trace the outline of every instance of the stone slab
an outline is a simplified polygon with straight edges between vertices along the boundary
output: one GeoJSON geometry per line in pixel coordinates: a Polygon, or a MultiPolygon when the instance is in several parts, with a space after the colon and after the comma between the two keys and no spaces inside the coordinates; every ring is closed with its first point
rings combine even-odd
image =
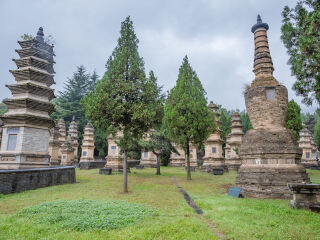
{"type": "Polygon", "coordinates": [[[100,169],[99,170],[99,174],[104,175],[111,175],[112,173],[112,168],[102,168],[100,169]]]}
{"type": "Polygon", "coordinates": [[[93,169],[102,168],[106,165],[106,161],[80,161],[79,166],[80,170],[86,170],[93,169]]]}

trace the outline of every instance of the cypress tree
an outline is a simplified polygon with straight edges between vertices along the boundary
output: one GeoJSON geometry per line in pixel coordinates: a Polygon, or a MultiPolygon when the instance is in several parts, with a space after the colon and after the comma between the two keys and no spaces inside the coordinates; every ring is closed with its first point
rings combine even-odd
{"type": "Polygon", "coordinates": [[[164,125],[168,134],[168,137],[175,143],[183,148],[186,154],[187,166],[187,179],[191,181],[190,162],[190,152],[189,150],[190,144],[195,144],[199,149],[203,143],[214,130],[215,129],[214,116],[213,112],[209,110],[205,96],[205,92],[200,81],[195,72],[190,65],[187,56],[185,56],[182,64],[179,70],[179,73],[176,85],[170,92],[164,109],[164,125]]]}
{"type": "Polygon", "coordinates": [[[163,101],[159,94],[161,90],[157,85],[155,80],[146,77],[143,59],[139,56],[138,49],[138,39],[135,34],[133,24],[129,16],[121,24],[120,36],[117,45],[108,60],[106,66],[106,72],[101,80],[99,80],[96,86],[95,91],[90,93],[83,99],[82,103],[86,111],[88,118],[92,120],[95,126],[106,132],[110,131],[114,134],[118,131],[123,131],[123,138],[117,143],[123,153],[123,191],[128,193],[127,182],[127,160],[128,154],[136,144],[145,132],[154,127],[157,122],[161,120],[162,103],[163,101]]]}
{"type": "Polygon", "coordinates": [[[290,100],[288,104],[288,110],[285,123],[285,127],[291,130],[297,140],[299,139],[299,133],[302,128],[303,128],[301,118],[300,112],[301,110],[300,106],[293,100],[290,100]]]}

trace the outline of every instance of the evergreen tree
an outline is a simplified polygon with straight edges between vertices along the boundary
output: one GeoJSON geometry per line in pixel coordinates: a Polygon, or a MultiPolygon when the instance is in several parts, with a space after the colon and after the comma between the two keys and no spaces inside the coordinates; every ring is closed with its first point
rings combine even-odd
{"type": "Polygon", "coordinates": [[[82,103],[86,111],[88,118],[92,120],[95,126],[106,132],[110,131],[114,135],[119,130],[123,132],[123,136],[118,143],[124,157],[123,162],[123,191],[128,193],[127,182],[127,160],[128,154],[145,132],[154,127],[157,122],[162,119],[158,117],[161,112],[163,100],[160,96],[160,89],[151,77],[147,78],[145,74],[144,63],[138,52],[138,40],[134,31],[133,24],[128,16],[121,25],[120,36],[116,47],[109,58],[106,65],[106,72],[102,79],[98,81],[94,92],[90,92],[83,100],[82,103]]]}
{"type": "Polygon", "coordinates": [[[221,140],[222,138],[225,142],[227,137],[227,136],[230,132],[231,134],[231,118],[232,112],[225,110],[227,109],[221,108],[220,113],[220,118],[219,116],[220,124],[220,128],[222,132],[221,135],[221,140]]]}
{"type": "Polygon", "coordinates": [[[200,81],[190,65],[187,56],[183,60],[183,62],[179,70],[179,73],[176,85],[170,92],[165,106],[164,115],[164,125],[171,141],[182,147],[186,153],[187,167],[187,179],[191,181],[190,162],[190,153],[189,148],[190,144],[195,144],[199,149],[203,143],[215,129],[214,113],[208,109],[205,97],[205,92],[200,81]]]}
{"type": "Polygon", "coordinates": [[[55,111],[51,116],[56,120],[62,118],[66,121],[67,125],[72,121],[74,115],[79,127],[79,132],[82,132],[87,122],[84,111],[80,103],[81,99],[90,91],[89,87],[90,81],[90,74],[86,72],[85,68],[81,65],[81,66],[77,67],[77,71],[73,73],[72,78],[68,78],[67,82],[65,83],[64,90],[59,92],[59,94],[57,98],[52,101],[55,105],[55,111]]]}
{"type": "Polygon", "coordinates": [[[90,80],[88,85],[89,89],[87,90],[91,91],[94,91],[96,84],[99,79],[99,77],[97,73],[96,74],[96,70],[94,70],[93,74],[90,76],[90,80]]]}
{"type": "Polygon", "coordinates": [[[306,116],[306,121],[304,123],[308,130],[312,133],[314,132],[314,128],[316,124],[316,122],[317,122],[314,114],[307,113],[306,116]]]}
{"type": "Polygon", "coordinates": [[[297,140],[299,140],[299,133],[302,128],[303,128],[300,114],[301,110],[300,106],[293,100],[290,100],[288,104],[288,110],[285,123],[285,127],[291,130],[297,140]]]}
{"type": "Polygon", "coordinates": [[[0,102],[0,115],[2,115],[8,111],[8,109],[6,105],[2,102],[0,102]]]}
{"type": "Polygon", "coordinates": [[[319,42],[320,36],[320,0],[299,0],[297,4],[294,8],[285,7],[282,13],[283,19],[282,34],[281,38],[286,48],[290,58],[288,62],[291,66],[292,73],[297,79],[293,87],[297,94],[301,95],[304,99],[304,103],[311,105],[314,98],[320,103],[320,46],[319,42]]]}
{"type": "Polygon", "coordinates": [[[253,129],[250,119],[247,112],[246,111],[242,111],[240,112],[240,116],[242,123],[242,129],[245,134],[248,130],[253,129]]]}

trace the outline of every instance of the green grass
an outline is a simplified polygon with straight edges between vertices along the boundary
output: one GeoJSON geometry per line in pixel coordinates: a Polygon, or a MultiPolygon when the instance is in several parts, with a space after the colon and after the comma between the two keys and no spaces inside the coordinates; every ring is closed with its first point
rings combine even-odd
{"type": "MultiPolygon", "coordinates": [[[[234,184],[236,173],[232,171],[222,176],[214,176],[206,173],[196,172],[192,174],[192,181],[186,181],[186,174],[182,168],[176,168],[162,167],[162,176],[155,176],[155,169],[133,170],[129,177],[129,194],[122,194],[122,175],[114,174],[109,176],[99,175],[97,169],[77,171],[77,183],[50,187],[8,195],[1,195],[0,200],[0,239],[148,239],[217,239],[215,233],[223,233],[226,239],[320,239],[320,215],[302,210],[293,210],[288,206],[289,200],[272,200],[234,199],[226,195],[228,188],[234,184]],[[170,176],[174,176],[182,187],[190,194],[197,204],[204,212],[204,217],[200,217],[192,211],[171,181],[170,176]]],[[[308,171],[313,182],[320,183],[320,171],[308,171]]]]}

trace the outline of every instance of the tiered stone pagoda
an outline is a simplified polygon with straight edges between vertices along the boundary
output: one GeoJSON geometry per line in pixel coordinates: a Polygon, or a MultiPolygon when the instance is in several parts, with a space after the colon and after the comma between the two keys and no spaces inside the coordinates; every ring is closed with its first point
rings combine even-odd
{"type": "Polygon", "coordinates": [[[305,127],[300,131],[300,134],[299,147],[302,148],[302,155],[301,162],[304,166],[308,168],[313,166],[317,166],[316,151],[316,147],[311,134],[309,130],[305,127]]]}
{"type": "Polygon", "coordinates": [[[78,138],[78,126],[75,120],[75,118],[74,116],[69,126],[69,128],[68,135],[71,136],[72,145],[74,150],[74,161],[77,162],[78,162],[78,145],[79,147],[78,138]]]}
{"type": "Polygon", "coordinates": [[[239,149],[241,145],[244,133],[243,133],[241,120],[240,115],[238,112],[236,112],[232,114],[232,116],[231,133],[229,134],[227,138],[227,142],[225,150],[225,163],[227,166],[229,170],[238,170],[241,164],[241,160],[238,153],[239,153],[239,149]]]}
{"type": "Polygon", "coordinates": [[[170,157],[170,161],[169,165],[172,167],[181,167],[185,166],[185,154],[184,150],[180,147],[174,144],[173,144],[179,154],[175,153],[171,153],[170,157]]]}
{"type": "Polygon", "coordinates": [[[87,122],[89,123],[85,126],[82,144],[82,152],[80,161],[81,163],[86,162],[90,162],[94,161],[94,151],[95,147],[94,142],[94,128],[90,122],[87,122]]]}
{"type": "MultiPolygon", "coordinates": [[[[145,167],[153,168],[157,167],[157,159],[156,155],[153,152],[149,151],[150,152],[143,151],[141,157],[140,165],[143,165],[145,167]]],[[[153,132],[156,130],[150,130],[150,133],[149,133],[145,136],[144,140],[147,141],[150,139],[149,136],[152,131],[153,132]]]]}
{"type": "Polygon", "coordinates": [[[287,185],[289,183],[310,183],[310,180],[303,165],[301,165],[301,157],[302,151],[291,131],[285,128],[284,126],[288,105],[288,95],[286,87],[280,84],[273,76],[274,69],[269,49],[267,36],[268,24],[263,23],[259,15],[256,24],[251,28],[254,35],[255,49],[254,68],[255,78],[251,84],[244,93],[245,97],[246,108],[254,129],[248,131],[245,135],[239,152],[242,159],[242,164],[238,172],[236,180],[236,185],[242,189],[242,193],[245,197],[264,198],[290,198],[291,194],[287,185]]]}
{"type": "Polygon", "coordinates": [[[123,134],[120,130],[116,135],[114,138],[112,134],[111,133],[108,137],[108,154],[106,158],[107,163],[106,164],[105,168],[111,168],[113,172],[122,172],[123,170],[123,157],[121,153],[120,155],[120,147],[115,142],[123,137],[123,134]]]}
{"type": "Polygon", "coordinates": [[[49,148],[50,161],[50,165],[60,165],[61,158],[60,157],[60,150],[62,143],[61,145],[60,136],[59,128],[56,124],[50,131],[49,148]]]}
{"type": "MultiPolygon", "coordinates": [[[[60,136],[59,137],[60,145],[61,146],[65,143],[66,139],[66,127],[64,119],[60,118],[57,124],[59,129],[60,136]]],[[[59,154],[59,159],[61,162],[61,147],[60,147],[59,154]]]]}
{"type": "Polygon", "coordinates": [[[66,166],[70,166],[74,164],[74,154],[73,141],[70,135],[68,135],[67,139],[61,147],[61,165],[66,166]]]}
{"type": "Polygon", "coordinates": [[[53,56],[54,58],[53,46],[46,43],[44,40],[43,28],[40,27],[36,37],[30,40],[18,41],[21,49],[16,50],[20,58],[13,60],[17,66],[17,70],[10,71],[16,79],[16,84],[7,85],[13,96],[2,101],[7,105],[9,111],[0,117],[4,123],[3,130],[3,135],[0,153],[0,169],[13,169],[36,168],[48,167],[50,158],[48,150],[50,134],[49,131],[54,125],[54,121],[50,118],[50,114],[54,111],[54,106],[50,101],[55,97],[53,91],[50,87],[54,83],[53,56]]]}
{"type": "Polygon", "coordinates": [[[215,120],[217,128],[214,133],[212,133],[206,141],[205,144],[205,154],[203,158],[203,162],[202,169],[209,172],[211,171],[212,167],[220,167],[225,168],[225,161],[223,155],[223,149],[222,147],[224,142],[221,138],[221,133],[219,117],[220,115],[218,111],[219,109],[217,105],[216,105],[211,101],[208,106],[214,113],[215,115],[215,120]]]}

